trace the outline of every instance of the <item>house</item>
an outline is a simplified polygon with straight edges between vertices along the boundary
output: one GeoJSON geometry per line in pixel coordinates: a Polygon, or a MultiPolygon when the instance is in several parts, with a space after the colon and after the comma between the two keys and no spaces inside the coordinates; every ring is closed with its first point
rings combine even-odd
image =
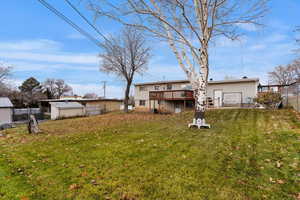
{"type": "Polygon", "coordinates": [[[270,92],[280,93],[281,94],[283,106],[287,106],[291,105],[292,106],[297,110],[299,110],[299,99],[298,99],[300,88],[300,83],[298,82],[294,82],[290,84],[282,84],[284,85],[276,84],[271,84],[263,85],[259,84],[258,89],[258,91],[259,93],[270,92]]]}
{"type": "MultiPolygon", "coordinates": [[[[194,108],[194,100],[193,91],[191,90],[191,86],[188,80],[179,80],[177,81],[165,81],[142,83],[135,84],[135,100],[136,110],[143,111],[155,110],[161,112],[180,112],[183,110],[194,108]]],[[[253,104],[253,99],[257,96],[259,80],[258,78],[251,78],[243,77],[242,79],[215,81],[212,80],[208,81],[207,94],[207,107],[245,107],[253,104]]]]}
{"type": "Polygon", "coordinates": [[[289,85],[285,85],[275,84],[269,85],[271,84],[265,85],[259,84],[258,88],[258,92],[278,92],[282,94],[284,94],[285,90],[285,89],[289,87],[289,85]]]}
{"type": "Polygon", "coordinates": [[[0,125],[7,124],[11,124],[12,122],[13,109],[13,105],[9,99],[10,98],[4,97],[0,97],[0,125]]]}
{"type": "Polygon", "coordinates": [[[122,105],[123,101],[124,100],[116,99],[79,99],[75,98],[77,99],[51,99],[41,100],[40,103],[40,107],[42,112],[49,115],[52,113],[51,107],[51,103],[54,102],[76,102],[82,105],[84,108],[85,115],[96,115],[108,112],[116,111],[120,110],[120,106],[122,105]]]}
{"type": "Polygon", "coordinates": [[[75,117],[84,116],[85,114],[84,106],[77,102],[50,102],[51,108],[51,119],[54,120],[64,118],[75,117]]]}

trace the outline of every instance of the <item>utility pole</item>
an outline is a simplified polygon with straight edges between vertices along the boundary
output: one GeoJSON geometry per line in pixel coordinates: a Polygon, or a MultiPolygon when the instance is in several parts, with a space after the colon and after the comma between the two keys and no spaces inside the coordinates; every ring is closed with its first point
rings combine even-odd
{"type": "Polygon", "coordinates": [[[103,98],[107,97],[106,96],[106,82],[108,81],[101,81],[103,84],[103,91],[104,93],[103,98]]]}

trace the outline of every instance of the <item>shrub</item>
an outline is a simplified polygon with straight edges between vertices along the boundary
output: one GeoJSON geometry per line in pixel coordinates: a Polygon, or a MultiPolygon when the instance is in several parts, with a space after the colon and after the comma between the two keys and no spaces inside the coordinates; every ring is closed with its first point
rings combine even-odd
{"type": "Polygon", "coordinates": [[[281,103],[282,99],[281,95],[280,93],[272,92],[263,92],[258,94],[257,98],[255,98],[255,102],[259,103],[260,104],[269,109],[273,109],[277,108],[280,103],[281,103]]]}

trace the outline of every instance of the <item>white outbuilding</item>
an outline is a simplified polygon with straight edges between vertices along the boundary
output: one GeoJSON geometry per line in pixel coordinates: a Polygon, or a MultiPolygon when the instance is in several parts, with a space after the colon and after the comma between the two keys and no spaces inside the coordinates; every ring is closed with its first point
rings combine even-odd
{"type": "Polygon", "coordinates": [[[12,122],[13,106],[13,105],[9,99],[10,98],[4,97],[0,97],[0,125],[5,124],[11,124],[12,122]]]}
{"type": "Polygon", "coordinates": [[[85,111],[84,106],[77,102],[50,102],[51,106],[51,118],[52,120],[64,118],[75,117],[83,116],[85,115],[85,111]]]}

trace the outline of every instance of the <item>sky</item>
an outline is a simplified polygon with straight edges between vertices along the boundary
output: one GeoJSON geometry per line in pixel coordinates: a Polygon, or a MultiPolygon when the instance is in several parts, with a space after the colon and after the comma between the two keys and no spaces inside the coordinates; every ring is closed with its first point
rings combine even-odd
{"type": "MultiPolygon", "coordinates": [[[[99,71],[100,60],[98,56],[100,49],[93,43],[44,7],[36,0],[11,0],[1,2],[0,23],[0,62],[13,67],[12,75],[10,79],[11,84],[17,86],[30,77],[34,77],[41,82],[48,78],[57,78],[64,79],[73,89],[74,94],[83,95],[87,93],[95,93],[101,96],[103,95],[102,81],[106,81],[107,88],[106,93],[107,97],[122,98],[125,83],[117,77],[99,71]]],[[[230,41],[225,38],[220,38],[210,47],[210,73],[209,77],[215,80],[221,80],[228,76],[238,78],[245,76],[260,78],[262,83],[267,83],[268,79],[267,73],[272,70],[275,66],[288,64],[298,56],[294,51],[297,47],[295,40],[299,35],[293,30],[300,25],[300,0],[271,0],[269,6],[270,10],[263,22],[266,26],[262,28],[248,25],[242,26],[245,34],[237,41],[230,41]]],[[[179,67],[173,54],[166,43],[159,42],[149,44],[153,50],[148,71],[142,76],[135,76],[134,83],[142,82],[186,79],[185,75],[179,67]]],[[[63,13],[83,29],[96,37],[98,35],[62,0],[46,0],[52,5],[63,13]]],[[[96,24],[103,34],[117,34],[116,24],[99,19],[96,24]]],[[[70,0],[86,17],[93,21],[93,14],[82,0],[70,0]]]]}

